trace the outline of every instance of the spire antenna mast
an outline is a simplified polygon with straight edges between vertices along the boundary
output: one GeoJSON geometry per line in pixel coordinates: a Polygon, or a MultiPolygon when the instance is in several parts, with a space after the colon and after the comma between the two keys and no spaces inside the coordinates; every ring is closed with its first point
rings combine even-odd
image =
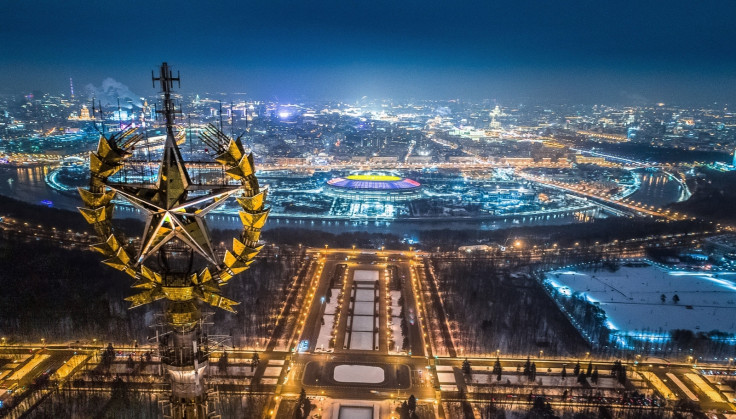
{"type": "Polygon", "coordinates": [[[233,103],[231,99],[230,108],[230,119],[231,137],[234,137],[234,121],[235,119],[233,111],[233,103]]]}
{"type": "Polygon", "coordinates": [[[219,114],[220,130],[222,133],[223,127],[222,108],[222,102],[220,99],[219,104],[219,114]]]}
{"type": "Polygon", "coordinates": [[[166,62],[163,62],[160,68],[160,73],[159,77],[155,77],[152,71],[152,82],[155,88],[155,82],[158,81],[161,87],[164,97],[163,110],[157,110],[156,112],[164,115],[167,129],[167,135],[169,132],[173,138],[173,133],[174,121],[177,114],[182,114],[181,109],[177,110],[171,97],[173,87],[173,83],[175,80],[180,88],[180,76],[177,71],[177,77],[173,77],[172,72],[166,62]]]}

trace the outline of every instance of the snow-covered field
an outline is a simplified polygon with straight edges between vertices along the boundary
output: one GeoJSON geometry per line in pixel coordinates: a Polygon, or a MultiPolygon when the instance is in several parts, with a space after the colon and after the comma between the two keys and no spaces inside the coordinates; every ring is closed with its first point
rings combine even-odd
{"type": "MultiPolygon", "coordinates": [[[[578,385],[575,377],[568,376],[564,381],[559,375],[537,375],[536,380],[537,384],[550,387],[568,387],[578,385]]],[[[480,373],[474,372],[470,381],[473,384],[492,384],[498,382],[496,375],[487,373],[480,373]]],[[[596,388],[622,388],[622,385],[618,383],[616,379],[608,377],[600,377],[595,385],[588,377],[589,385],[596,388]]],[[[520,374],[502,374],[500,383],[523,384],[529,384],[528,378],[520,374]]]]}
{"type": "Polygon", "coordinates": [[[268,366],[270,367],[265,368],[263,375],[265,377],[276,377],[280,376],[283,367],[275,367],[268,366]]]}
{"type": "Polygon", "coordinates": [[[399,300],[401,297],[401,291],[390,291],[391,305],[390,307],[392,316],[399,316],[400,312],[401,312],[401,308],[399,305],[399,300]]]}
{"type": "Polygon", "coordinates": [[[393,317],[392,320],[391,327],[392,339],[395,345],[391,348],[389,348],[389,353],[396,353],[401,352],[403,343],[403,337],[401,332],[400,319],[399,317],[393,317]]]}
{"type": "Polygon", "coordinates": [[[350,342],[349,349],[360,350],[374,350],[373,343],[373,332],[359,332],[353,331],[351,334],[351,338],[350,342]]]}
{"type": "Polygon", "coordinates": [[[326,302],[325,311],[326,314],[335,314],[337,310],[338,301],[338,297],[340,293],[340,289],[338,288],[335,288],[331,289],[331,297],[329,302],[326,302]]]}
{"type": "Polygon", "coordinates": [[[374,413],[372,407],[366,407],[344,406],[340,406],[339,411],[339,419],[373,419],[374,413]]]}
{"type": "Polygon", "coordinates": [[[354,311],[354,315],[368,315],[372,316],[374,313],[374,304],[371,299],[371,302],[363,301],[359,301],[355,303],[354,311]]]}
{"type": "Polygon", "coordinates": [[[356,292],[355,297],[355,301],[374,301],[375,299],[375,291],[372,289],[357,289],[356,292]]]}
{"type": "Polygon", "coordinates": [[[377,366],[359,365],[337,365],[334,369],[333,377],[335,381],[351,383],[366,383],[375,384],[382,383],[385,379],[385,374],[383,369],[377,366]]]}
{"type": "Polygon", "coordinates": [[[330,349],[329,343],[332,336],[332,330],[334,325],[335,315],[333,314],[325,314],[323,317],[324,321],[324,325],[321,325],[316,343],[315,349],[321,351],[329,351],[330,349]]]}
{"type": "Polygon", "coordinates": [[[374,329],[374,316],[361,316],[355,315],[357,316],[353,316],[352,326],[352,330],[356,332],[363,332],[368,331],[372,332],[374,329]]]}
{"type": "Polygon", "coordinates": [[[390,320],[391,339],[394,343],[393,347],[389,347],[389,353],[397,353],[401,351],[403,340],[403,336],[401,332],[401,319],[399,316],[401,309],[398,302],[401,297],[401,291],[390,291],[390,296],[391,300],[390,311],[391,315],[390,320]]]}
{"type": "Polygon", "coordinates": [[[320,326],[318,337],[316,343],[315,350],[322,351],[331,351],[329,344],[329,342],[332,337],[332,331],[334,327],[335,315],[338,309],[338,297],[340,292],[340,288],[333,288],[331,291],[331,296],[330,301],[325,303],[325,309],[323,318],[324,324],[320,326]]]}
{"type": "Polygon", "coordinates": [[[378,281],[379,277],[379,271],[375,270],[355,270],[353,274],[353,280],[356,281],[374,281],[372,282],[378,281]]]}
{"type": "Polygon", "coordinates": [[[438,380],[439,382],[444,384],[449,383],[454,383],[456,382],[456,378],[454,373],[452,372],[438,372],[437,374],[438,380]]]}
{"type": "Polygon", "coordinates": [[[736,333],[736,278],[733,274],[711,274],[665,270],[657,266],[652,265],[644,267],[622,267],[614,272],[607,270],[559,270],[548,273],[545,280],[564,296],[580,291],[591,303],[598,303],[607,314],[609,328],[620,330],[623,334],[633,334],[637,331],[668,332],[674,329],[686,329],[705,332],[716,330],[732,334],[736,333]],[[680,299],[676,304],[672,299],[675,295],[680,299]],[[660,300],[663,294],[666,301],[660,300]]]}
{"type": "Polygon", "coordinates": [[[350,303],[353,311],[351,318],[348,318],[348,324],[351,324],[351,332],[345,336],[347,340],[349,337],[349,349],[360,350],[375,350],[374,343],[375,316],[377,306],[375,284],[379,277],[379,272],[374,270],[355,270],[353,273],[354,287],[354,302],[350,303]],[[371,283],[357,281],[373,281],[371,283]]]}
{"type": "Polygon", "coordinates": [[[313,412],[318,411],[323,419],[370,419],[387,418],[391,416],[394,412],[391,401],[387,400],[375,401],[336,399],[323,398],[321,397],[312,400],[316,404],[316,408],[313,412]],[[370,412],[369,416],[366,414],[370,412]]]}
{"type": "MultiPolygon", "coordinates": [[[[250,365],[227,365],[227,375],[234,375],[252,377],[254,374],[256,369],[251,369],[250,365]]],[[[216,375],[220,373],[219,368],[214,363],[209,366],[210,375],[216,375]]]]}

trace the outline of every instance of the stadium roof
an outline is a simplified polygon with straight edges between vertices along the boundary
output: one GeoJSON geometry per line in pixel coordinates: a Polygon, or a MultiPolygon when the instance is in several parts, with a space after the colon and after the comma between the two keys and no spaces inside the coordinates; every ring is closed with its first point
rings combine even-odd
{"type": "Polygon", "coordinates": [[[360,190],[405,190],[419,188],[421,184],[411,179],[394,176],[378,175],[351,175],[345,178],[334,178],[328,181],[328,185],[338,188],[360,190]]]}

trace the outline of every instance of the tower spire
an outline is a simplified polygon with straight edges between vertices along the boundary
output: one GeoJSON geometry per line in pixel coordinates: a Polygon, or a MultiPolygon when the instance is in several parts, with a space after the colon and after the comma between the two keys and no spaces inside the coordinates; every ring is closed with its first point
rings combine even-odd
{"type": "Polygon", "coordinates": [[[134,144],[147,138],[146,133],[135,133],[136,129],[131,128],[106,136],[103,130],[97,150],[90,154],[90,188],[79,190],[86,207],[79,209],[87,221],[94,226],[97,236],[108,239],[94,247],[108,258],[103,262],[136,278],[134,287],[142,291],[127,298],[134,307],[165,299],[164,312],[155,325],[165,331],[163,339],[156,338],[162,365],[168,375],[171,388],[168,400],[160,400],[163,416],[175,419],[216,417],[218,397],[206,389],[206,373],[213,344],[203,330],[204,318],[200,305],[207,304],[233,312],[236,302],[223,296],[220,287],[238,273],[246,270],[262,247],[259,243],[260,233],[270,210],[264,204],[265,191],[261,191],[255,175],[252,155],[245,154],[241,140],[229,138],[212,124],[200,134],[200,140],[216,152],[215,161],[223,166],[223,180],[199,179],[196,184],[192,184],[176,140],[175,121],[181,110],[176,108],[173,99],[173,82],[179,82],[179,74],[175,77],[165,61],[160,67],[158,75],[152,74],[153,87],[159,82],[163,103],[155,112],[163,117],[166,129],[166,137],[155,187],[147,180],[112,177],[125,167],[126,162],[137,162],[134,144]],[[238,194],[243,232],[221,259],[215,251],[205,220],[207,214],[238,194]],[[116,237],[112,221],[114,205],[112,198],[117,194],[145,213],[146,222],[136,255],[133,243],[116,237]],[[155,261],[148,257],[159,256],[155,261]]]}
{"type": "Polygon", "coordinates": [[[152,75],[152,81],[155,88],[155,82],[158,81],[162,90],[163,98],[163,109],[155,111],[164,116],[167,136],[165,142],[162,163],[159,173],[157,185],[165,193],[164,204],[167,209],[174,207],[186,198],[187,188],[192,184],[188,173],[184,166],[183,159],[175,138],[174,129],[176,115],[181,114],[181,109],[176,109],[171,96],[174,82],[176,81],[180,88],[180,76],[173,77],[173,73],[165,61],[160,68],[159,78],[152,75]]]}

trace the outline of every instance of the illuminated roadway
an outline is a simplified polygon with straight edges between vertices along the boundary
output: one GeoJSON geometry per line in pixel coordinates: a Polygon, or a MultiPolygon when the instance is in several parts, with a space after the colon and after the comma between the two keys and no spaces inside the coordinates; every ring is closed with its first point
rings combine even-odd
{"type": "Polygon", "coordinates": [[[622,200],[610,198],[610,195],[596,193],[585,190],[579,186],[568,184],[543,177],[528,174],[518,171],[517,175],[522,178],[551,187],[567,191],[584,197],[602,201],[607,204],[624,208],[638,214],[642,214],[656,217],[660,217],[674,221],[692,219],[696,218],[675,212],[671,213],[669,210],[657,209],[653,206],[647,206],[638,202],[631,201],[627,199],[622,200]]]}

